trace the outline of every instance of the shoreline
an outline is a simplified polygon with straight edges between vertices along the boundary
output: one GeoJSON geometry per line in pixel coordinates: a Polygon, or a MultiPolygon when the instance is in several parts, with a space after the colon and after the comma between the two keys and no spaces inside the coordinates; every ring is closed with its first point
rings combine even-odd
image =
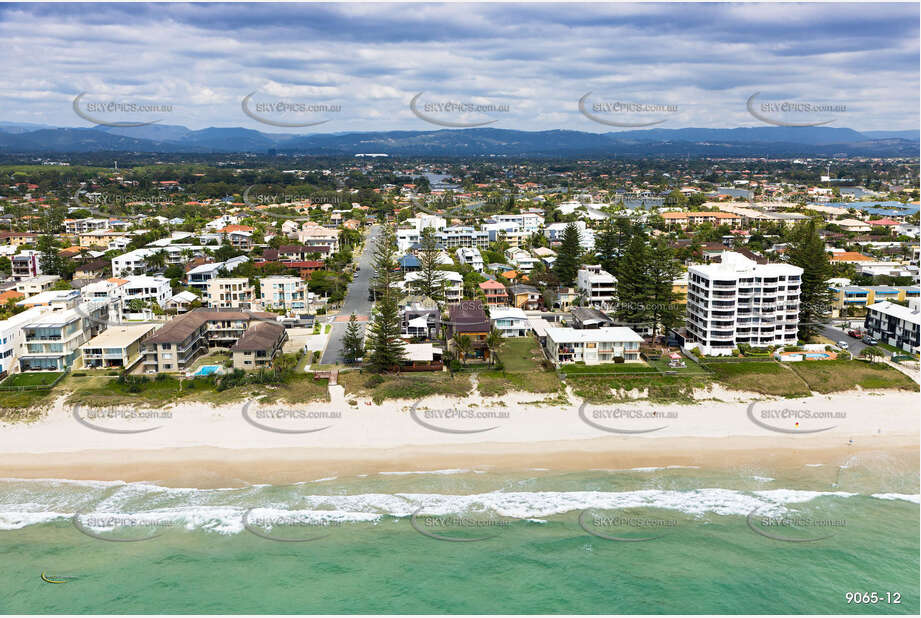
{"type": "Polygon", "coordinates": [[[772,438],[661,438],[639,442],[626,438],[598,438],[590,440],[525,443],[481,443],[470,445],[415,447],[399,449],[252,449],[233,450],[211,447],[193,447],[139,451],[118,450],[6,455],[0,465],[1,479],[150,483],[163,486],[205,489],[236,488],[260,484],[283,485],[385,473],[420,474],[449,470],[504,472],[537,471],[559,473],[593,470],[623,471],[675,467],[715,470],[752,466],[781,469],[821,465],[835,470],[851,457],[881,452],[896,459],[918,462],[918,436],[907,435],[869,436],[850,445],[839,437],[811,438],[791,444],[772,438]]]}
{"type": "Polygon", "coordinates": [[[156,418],[92,418],[89,409],[75,410],[58,400],[48,414],[33,423],[0,424],[0,478],[148,482],[179,487],[238,487],[250,484],[283,484],[383,472],[411,472],[458,469],[583,471],[600,469],[623,470],[644,467],[691,466],[712,469],[736,466],[841,465],[851,453],[882,451],[918,461],[921,425],[916,391],[854,391],[792,399],[773,399],[736,391],[710,390],[695,404],[660,404],[641,400],[610,405],[589,405],[571,397],[565,405],[541,405],[534,394],[518,392],[494,399],[435,396],[420,401],[388,400],[377,406],[362,398],[353,406],[344,397],[328,402],[291,406],[181,404],[165,410],[152,410],[156,418]]]}
{"type": "Polygon", "coordinates": [[[457,469],[584,471],[601,469],[624,470],[643,467],[694,466],[711,469],[739,466],[840,465],[849,455],[880,450],[917,461],[919,449],[918,393],[902,391],[857,391],[792,399],[753,398],[750,394],[725,391],[716,394],[728,400],[704,400],[690,406],[639,401],[599,407],[578,402],[560,406],[537,405],[533,394],[516,393],[499,400],[429,397],[415,407],[411,401],[387,401],[376,407],[366,400],[353,407],[344,401],[285,407],[301,417],[270,420],[258,416],[258,406],[245,413],[240,406],[211,407],[205,404],[182,404],[170,409],[170,419],[94,420],[97,427],[145,432],[124,434],[95,430],[74,418],[74,412],[59,400],[49,414],[34,423],[0,425],[0,478],[149,482],[171,486],[211,488],[263,483],[284,484],[383,472],[414,472],[457,469]],[[789,410],[838,415],[830,419],[770,417],[775,413],[789,410]],[[503,413],[505,417],[446,419],[443,410],[465,410],[469,415],[503,413]],[[272,422],[276,428],[308,428],[306,432],[291,434],[264,429],[272,422]],[[340,418],[304,418],[323,411],[338,410],[340,418]],[[610,417],[611,412],[628,412],[636,418],[610,417]],[[458,432],[435,430],[431,427],[462,429],[458,432]]]}

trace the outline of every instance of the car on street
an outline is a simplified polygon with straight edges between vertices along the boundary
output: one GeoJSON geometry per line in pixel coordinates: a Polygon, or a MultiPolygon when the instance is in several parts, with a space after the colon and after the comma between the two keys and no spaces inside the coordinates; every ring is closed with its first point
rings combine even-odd
{"type": "Polygon", "coordinates": [[[852,329],[847,331],[848,335],[854,338],[860,339],[860,333],[857,331],[852,329]]]}
{"type": "Polygon", "coordinates": [[[862,341],[866,344],[871,346],[879,344],[878,340],[872,337],[868,336],[865,336],[862,341]]]}
{"type": "Polygon", "coordinates": [[[840,341],[839,340],[838,345],[841,349],[848,349],[849,345],[846,341],[840,341]]]}

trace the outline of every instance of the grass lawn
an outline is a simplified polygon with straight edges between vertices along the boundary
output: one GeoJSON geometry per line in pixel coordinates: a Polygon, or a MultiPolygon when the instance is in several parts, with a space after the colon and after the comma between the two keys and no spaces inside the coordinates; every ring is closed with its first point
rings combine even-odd
{"type": "Polygon", "coordinates": [[[555,371],[547,369],[543,365],[545,358],[536,339],[532,337],[508,338],[497,354],[505,368],[501,371],[493,369],[482,370],[477,373],[478,390],[482,396],[499,396],[511,391],[521,391],[535,393],[551,393],[560,390],[561,383],[555,371]]]}
{"type": "Polygon", "coordinates": [[[603,375],[641,373],[653,373],[658,374],[656,368],[649,365],[644,362],[639,363],[605,363],[594,365],[588,365],[577,363],[561,365],[560,370],[568,376],[581,374],[590,375],[603,375]]]}
{"type": "Polygon", "coordinates": [[[510,373],[520,373],[531,372],[542,367],[544,356],[536,339],[532,337],[506,338],[497,353],[504,366],[504,371],[510,373]]]}
{"type": "Polygon", "coordinates": [[[381,375],[369,373],[350,372],[339,374],[338,381],[344,388],[347,395],[360,396],[370,396],[376,404],[389,399],[417,399],[433,395],[466,396],[471,391],[472,386],[469,375],[462,373],[457,374],[452,378],[449,372],[422,372],[388,375],[381,375]]]}
{"type": "Polygon", "coordinates": [[[0,385],[0,387],[42,386],[47,386],[51,384],[61,376],[64,372],[27,372],[12,375],[5,379],[0,385]]]}
{"type": "Polygon", "coordinates": [[[674,372],[678,375],[702,375],[710,373],[686,356],[682,358],[686,365],[684,368],[673,368],[668,366],[669,360],[664,354],[661,359],[648,361],[649,365],[662,372],[674,372]]]}
{"type": "Polygon", "coordinates": [[[886,365],[853,360],[830,360],[826,361],[809,361],[790,363],[791,369],[805,381],[814,392],[827,393],[849,390],[859,386],[864,389],[887,389],[918,390],[918,385],[905,375],[886,365]]]}
{"type": "Polygon", "coordinates": [[[788,368],[776,362],[755,361],[751,362],[718,362],[709,364],[708,368],[713,371],[716,379],[726,387],[736,390],[749,391],[769,395],[792,397],[809,395],[809,390],[801,378],[788,368]]]}

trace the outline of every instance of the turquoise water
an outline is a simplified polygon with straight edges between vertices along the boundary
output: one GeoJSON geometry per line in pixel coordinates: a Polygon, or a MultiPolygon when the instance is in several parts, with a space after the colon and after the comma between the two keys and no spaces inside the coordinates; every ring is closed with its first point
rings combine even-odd
{"type": "Polygon", "coordinates": [[[202,365],[197,371],[192,374],[195,376],[208,376],[217,372],[221,367],[217,365],[202,365]]]}
{"type": "Polygon", "coordinates": [[[829,206],[845,208],[853,208],[875,214],[888,215],[910,215],[919,212],[919,204],[915,203],[904,203],[896,201],[866,201],[862,202],[833,202],[826,204],[829,206]]]}
{"type": "Polygon", "coordinates": [[[686,467],[556,472],[549,470],[448,470],[437,473],[390,474],[311,480],[288,486],[256,486],[203,490],[144,484],[0,480],[1,611],[5,613],[579,613],[919,613],[919,516],[917,467],[883,454],[785,468],[743,466],[712,471],[686,467]],[[848,605],[845,592],[900,592],[901,605],[848,605]],[[153,539],[131,542],[106,542],[99,538],[153,539]],[[788,540],[780,541],[754,532],[751,527],[788,540]],[[66,584],[43,583],[41,573],[66,584]]]}

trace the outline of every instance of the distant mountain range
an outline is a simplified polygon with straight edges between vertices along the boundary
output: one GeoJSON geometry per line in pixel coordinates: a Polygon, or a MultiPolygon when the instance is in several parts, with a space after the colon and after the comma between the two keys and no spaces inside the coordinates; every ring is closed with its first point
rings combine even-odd
{"type": "Polygon", "coordinates": [[[919,131],[880,131],[860,132],[846,128],[820,127],[761,127],[726,129],[695,128],[638,130],[606,133],[592,133],[566,130],[526,131],[486,128],[340,133],[301,135],[262,132],[238,127],[191,130],[182,126],[157,124],[139,127],[62,128],[36,124],[0,122],[0,154],[31,154],[113,152],[164,153],[264,153],[348,156],[360,153],[384,153],[397,156],[531,156],[540,157],[609,156],[764,156],[773,157],[845,155],[854,156],[917,156],[919,151],[919,131]]]}

